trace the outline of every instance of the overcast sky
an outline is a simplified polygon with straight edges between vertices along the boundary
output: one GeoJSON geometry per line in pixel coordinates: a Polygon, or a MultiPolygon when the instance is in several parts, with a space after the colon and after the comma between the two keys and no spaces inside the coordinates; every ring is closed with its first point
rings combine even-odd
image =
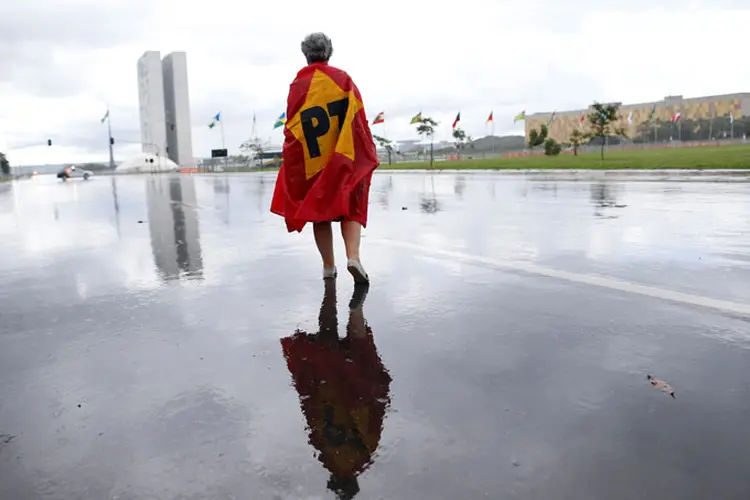
{"type": "Polygon", "coordinates": [[[283,0],[278,2],[142,0],[28,0],[0,3],[0,151],[5,151],[13,164],[107,161],[107,127],[99,122],[109,102],[118,161],[140,151],[136,62],[145,50],[187,51],[195,156],[204,156],[221,143],[219,130],[206,127],[213,115],[221,110],[230,154],[251,134],[253,112],[257,114],[259,135],[279,145],[282,132],[271,127],[284,108],[288,85],[304,62],[298,43],[310,31],[324,31],[334,40],[332,64],[347,70],[361,89],[369,119],[385,110],[388,136],[397,139],[417,138],[408,119],[420,110],[441,122],[438,139],[448,138],[454,115],[461,110],[461,124],[472,136],[485,136],[487,115],[494,110],[496,135],[522,132],[522,123],[512,124],[512,116],[525,109],[528,113],[585,107],[594,100],[632,102],[655,100],[674,94],[690,96],[750,91],[750,65],[745,62],[750,5],[746,0],[627,0],[569,0],[564,8],[558,0],[461,0],[382,0],[375,2],[283,0]],[[54,147],[46,148],[46,138],[52,138],[54,147]]]}

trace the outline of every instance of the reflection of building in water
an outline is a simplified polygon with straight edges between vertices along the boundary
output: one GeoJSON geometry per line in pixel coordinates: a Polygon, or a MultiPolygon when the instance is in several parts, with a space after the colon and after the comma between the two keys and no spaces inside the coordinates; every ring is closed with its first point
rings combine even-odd
{"type": "Polygon", "coordinates": [[[372,331],[366,323],[362,310],[366,289],[355,287],[345,338],[339,338],[336,305],[335,280],[327,280],[319,318],[319,331],[314,334],[298,331],[292,336],[281,340],[283,351],[308,425],[309,441],[319,452],[318,459],[331,474],[327,487],[341,499],[352,499],[359,491],[358,476],[366,470],[371,463],[381,437],[384,418],[390,402],[389,390],[391,379],[377,352],[372,331]]]}
{"type": "Polygon", "coordinates": [[[148,221],[150,232],[152,249],[156,266],[165,279],[174,279],[184,275],[190,277],[202,277],[202,259],[197,211],[197,201],[194,180],[191,176],[181,175],[171,176],[155,175],[146,179],[146,191],[148,210],[148,221]]]}

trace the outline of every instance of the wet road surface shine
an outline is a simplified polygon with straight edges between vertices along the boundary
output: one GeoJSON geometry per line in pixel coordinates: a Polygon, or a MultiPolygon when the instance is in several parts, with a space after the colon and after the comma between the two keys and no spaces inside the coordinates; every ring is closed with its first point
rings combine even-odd
{"type": "Polygon", "coordinates": [[[579,180],[495,174],[383,174],[374,179],[362,254],[373,283],[361,308],[349,309],[353,288],[349,275],[339,276],[335,296],[325,290],[310,234],[286,235],[282,221],[268,213],[274,178],[268,175],[97,178],[87,183],[58,184],[47,178],[0,186],[0,498],[222,499],[226,498],[293,499],[341,498],[521,498],[526,499],[749,498],[750,434],[750,334],[746,313],[750,298],[750,184],[735,176],[725,182],[643,181],[621,176],[579,180]],[[648,373],[674,387],[676,399],[650,386],[648,373]]]}

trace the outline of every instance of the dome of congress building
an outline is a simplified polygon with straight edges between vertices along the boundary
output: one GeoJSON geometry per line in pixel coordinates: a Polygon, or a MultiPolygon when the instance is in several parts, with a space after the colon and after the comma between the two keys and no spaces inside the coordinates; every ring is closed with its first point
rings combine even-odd
{"type": "MultiPolygon", "coordinates": [[[[679,111],[681,120],[691,120],[708,119],[732,115],[735,119],[750,114],[750,93],[731,94],[691,98],[683,98],[683,96],[667,96],[663,100],[636,104],[620,104],[620,121],[617,125],[624,128],[629,137],[634,137],[637,128],[648,120],[651,111],[655,108],[654,120],[665,122],[669,120],[679,111]],[[628,123],[628,116],[632,111],[632,124],[628,123]]],[[[580,128],[581,116],[589,113],[591,108],[584,109],[528,114],[525,119],[525,136],[528,141],[530,129],[539,129],[541,125],[548,125],[549,132],[547,136],[559,142],[567,142],[574,129],[580,128]],[[550,122],[554,112],[554,119],[550,122]]],[[[583,131],[588,127],[584,122],[583,131]]]]}
{"type": "Polygon", "coordinates": [[[170,159],[156,155],[146,153],[142,153],[128,159],[116,167],[115,173],[143,173],[156,172],[179,171],[179,166],[170,159]]]}

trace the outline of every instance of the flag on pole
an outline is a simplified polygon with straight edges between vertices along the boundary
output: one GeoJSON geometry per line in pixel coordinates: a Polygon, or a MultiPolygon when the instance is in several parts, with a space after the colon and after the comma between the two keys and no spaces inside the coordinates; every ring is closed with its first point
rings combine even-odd
{"type": "Polygon", "coordinates": [[[380,124],[385,122],[384,117],[384,112],[381,111],[375,118],[373,121],[373,125],[380,124]]]}
{"type": "Polygon", "coordinates": [[[734,121],[734,117],[732,112],[730,112],[729,117],[730,124],[732,124],[734,121]]]}
{"type": "Polygon", "coordinates": [[[418,123],[422,121],[422,115],[421,111],[418,113],[411,119],[410,124],[414,124],[418,123]]]}
{"type": "Polygon", "coordinates": [[[556,111],[553,111],[551,115],[550,119],[548,123],[548,125],[552,123],[556,118],[556,111]]]}
{"type": "Polygon", "coordinates": [[[455,129],[461,118],[461,115],[459,111],[452,125],[452,128],[455,129]]]}
{"type": "Polygon", "coordinates": [[[633,113],[634,112],[630,111],[627,118],[628,122],[628,123],[632,125],[633,113]]]}
{"type": "Polygon", "coordinates": [[[210,129],[214,128],[219,121],[220,123],[220,112],[214,116],[208,126],[210,129]]]}
{"type": "Polygon", "coordinates": [[[106,122],[104,121],[107,121],[109,117],[109,110],[108,108],[105,114],[101,119],[101,122],[102,124],[106,122]]]}
{"type": "Polygon", "coordinates": [[[514,123],[516,123],[518,121],[522,121],[526,119],[525,111],[523,111],[514,117],[514,123]]]}
{"type": "Polygon", "coordinates": [[[670,122],[674,124],[675,123],[680,119],[681,115],[681,114],[678,110],[672,117],[670,121],[670,122]]]}
{"type": "Polygon", "coordinates": [[[490,112],[488,119],[487,117],[487,123],[492,123],[493,121],[493,113],[491,110],[491,114],[490,112]]]}
{"type": "Polygon", "coordinates": [[[274,124],[274,129],[281,127],[286,124],[287,121],[286,112],[283,112],[278,118],[276,122],[274,124]]]}
{"type": "Polygon", "coordinates": [[[650,113],[649,112],[648,120],[650,120],[655,116],[656,112],[656,104],[655,104],[652,109],[650,113]]]}

